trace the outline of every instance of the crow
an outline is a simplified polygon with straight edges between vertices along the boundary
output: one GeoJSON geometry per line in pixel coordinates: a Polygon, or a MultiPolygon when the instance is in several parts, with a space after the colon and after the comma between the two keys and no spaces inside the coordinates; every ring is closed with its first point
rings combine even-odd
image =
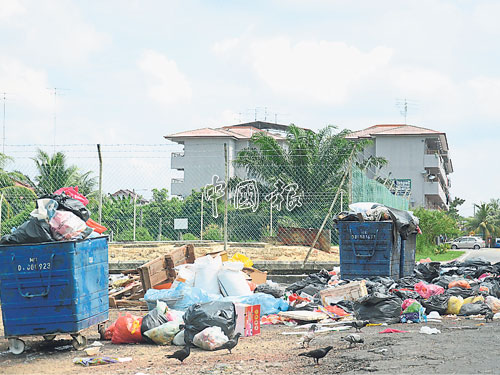
{"type": "Polygon", "coordinates": [[[168,358],[173,358],[178,360],[182,363],[190,354],[190,346],[188,345],[181,349],[176,351],[172,354],[168,355],[165,356],[168,358]]]}
{"type": "Polygon", "coordinates": [[[299,341],[299,344],[301,344],[301,347],[304,348],[306,347],[306,343],[308,348],[310,343],[315,337],[315,332],[318,328],[316,324],[313,324],[309,329],[309,331],[303,335],[299,341]]]}
{"type": "Polygon", "coordinates": [[[356,320],[349,322],[345,322],[345,324],[352,327],[356,329],[356,332],[358,332],[368,324],[369,324],[369,320],[356,320]]]}
{"type": "Polygon", "coordinates": [[[241,335],[241,333],[236,333],[233,338],[220,346],[214,349],[215,350],[217,350],[228,349],[230,354],[231,354],[231,350],[238,344],[238,340],[241,335]]]}
{"type": "Polygon", "coordinates": [[[350,335],[343,337],[341,337],[341,341],[342,340],[350,343],[349,348],[358,343],[364,343],[364,340],[360,335],[356,334],[350,334],[350,335]]]}
{"type": "Polygon", "coordinates": [[[319,364],[319,360],[327,355],[329,351],[333,348],[332,346],[328,346],[328,347],[317,349],[311,351],[298,354],[298,356],[302,356],[309,357],[314,359],[316,364],[319,364]]]}
{"type": "Polygon", "coordinates": [[[495,314],[491,311],[489,312],[485,315],[485,322],[486,322],[490,321],[488,320],[493,321],[493,318],[495,314]]]}

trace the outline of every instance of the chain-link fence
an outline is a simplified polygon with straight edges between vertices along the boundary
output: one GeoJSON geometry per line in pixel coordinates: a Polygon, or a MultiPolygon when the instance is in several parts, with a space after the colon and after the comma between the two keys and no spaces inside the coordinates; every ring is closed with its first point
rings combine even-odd
{"type": "MultiPolygon", "coordinates": [[[[29,147],[11,146],[7,153],[12,159],[4,161],[0,191],[1,233],[6,234],[27,220],[37,197],[65,186],[79,186],[79,191],[89,199],[88,207],[92,218],[108,228],[111,241],[226,240],[232,242],[262,242],[277,241],[289,244],[310,244],[330,211],[333,215],[348,209],[349,202],[372,201],[398,208],[408,209],[408,199],[391,194],[387,185],[367,177],[366,173],[353,166],[347,153],[331,160],[307,161],[299,165],[289,165],[276,161],[253,165],[254,170],[234,160],[217,158],[209,153],[203,155],[204,159],[214,162],[194,165],[195,172],[188,193],[181,197],[171,196],[176,183],[186,183],[181,172],[171,169],[171,163],[179,154],[175,145],[102,145],[100,158],[95,145],[71,145],[58,147],[62,152],[54,154],[50,147],[33,145],[29,147]],[[41,147],[45,147],[45,153],[37,150],[41,147]]],[[[326,247],[339,241],[330,215],[325,226],[326,231],[319,239],[319,247],[326,247]]],[[[185,165],[184,170],[185,177],[189,174],[185,165]]]]}

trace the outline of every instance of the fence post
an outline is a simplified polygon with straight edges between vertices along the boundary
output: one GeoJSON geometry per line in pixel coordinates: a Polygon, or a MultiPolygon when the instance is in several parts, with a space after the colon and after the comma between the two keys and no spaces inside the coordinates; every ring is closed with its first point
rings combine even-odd
{"type": "Polygon", "coordinates": [[[4,197],[3,192],[0,197],[0,234],[1,234],[2,218],[2,213],[3,201],[4,197]]]}
{"type": "Polygon", "coordinates": [[[204,189],[202,186],[201,191],[201,204],[200,223],[200,240],[203,240],[203,236],[204,214],[204,189]]]}
{"type": "Polygon", "coordinates": [[[99,199],[98,214],[99,222],[101,225],[102,221],[102,158],[100,144],[97,144],[97,148],[99,160],[99,199]]]}
{"type": "Polygon", "coordinates": [[[228,182],[229,184],[228,177],[229,173],[228,168],[228,154],[227,145],[228,144],[224,143],[225,168],[225,204],[224,211],[225,209],[224,216],[224,251],[227,251],[227,234],[228,214],[228,182]]]}
{"type": "Polygon", "coordinates": [[[134,197],[133,206],[133,241],[136,241],[136,201],[137,195],[135,192],[135,190],[133,190],[134,197]]]}
{"type": "Polygon", "coordinates": [[[161,237],[162,223],[162,219],[160,216],[159,221],[159,228],[158,241],[161,241],[161,237]]]}
{"type": "Polygon", "coordinates": [[[348,182],[348,204],[352,204],[353,202],[353,184],[352,163],[350,163],[348,168],[348,173],[349,177],[348,182]]]}

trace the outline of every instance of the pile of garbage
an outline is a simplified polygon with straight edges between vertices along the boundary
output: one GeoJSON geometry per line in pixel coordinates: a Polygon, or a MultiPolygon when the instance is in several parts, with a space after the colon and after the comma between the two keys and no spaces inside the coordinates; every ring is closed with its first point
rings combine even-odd
{"type": "Polygon", "coordinates": [[[30,214],[30,219],[25,222],[17,228],[12,228],[11,233],[3,236],[0,241],[0,244],[19,244],[38,243],[58,241],[78,240],[100,236],[107,229],[91,219],[90,218],[90,211],[85,207],[89,202],[87,198],[78,192],[78,187],[66,187],[58,190],[52,194],[41,196],[36,202],[36,208],[30,214]]]}

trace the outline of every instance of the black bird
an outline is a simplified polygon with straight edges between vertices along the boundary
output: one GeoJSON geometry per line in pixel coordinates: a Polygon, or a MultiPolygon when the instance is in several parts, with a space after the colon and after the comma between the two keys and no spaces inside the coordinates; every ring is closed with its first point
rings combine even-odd
{"type": "Polygon", "coordinates": [[[319,364],[319,360],[327,355],[329,351],[334,347],[330,346],[329,346],[327,347],[313,350],[308,352],[300,353],[299,356],[302,356],[309,357],[314,359],[316,364],[319,364]]]}
{"type": "Polygon", "coordinates": [[[168,358],[173,358],[178,360],[182,363],[190,354],[190,346],[188,345],[181,349],[176,351],[172,354],[168,355],[165,356],[168,358]]]}
{"type": "Polygon", "coordinates": [[[213,350],[217,350],[228,349],[230,354],[231,354],[231,350],[238,344],[238,340],[241,335],[241,333],[236,333],[232,339],[227,341],[227,342],[216,348],[213,350]]]}
{"type": "Polygon", "coordinates": [[[345,322],[345,324],[352,327],[356,329],[356,332],[358,332],[368,324],[369,324],[369,320],[356,320],[349,322],[345,322]]]}
{"type": "Polygon", "coordinates": [[[351,348],[353,344],[362,343],[364,343],[364,339],[359,335],[357,334],[351,334],[344,337],[341,337],[341,341],[342,340],[350,343],[349,348],[351,348]]]}
{"type": "Polygon", "coordinates": [[[488,320],[493,321],[493,318],[495,314],[491,311],[489,312],[485,315],[485,322],[486,322],[490,321],[488,320]]]}

